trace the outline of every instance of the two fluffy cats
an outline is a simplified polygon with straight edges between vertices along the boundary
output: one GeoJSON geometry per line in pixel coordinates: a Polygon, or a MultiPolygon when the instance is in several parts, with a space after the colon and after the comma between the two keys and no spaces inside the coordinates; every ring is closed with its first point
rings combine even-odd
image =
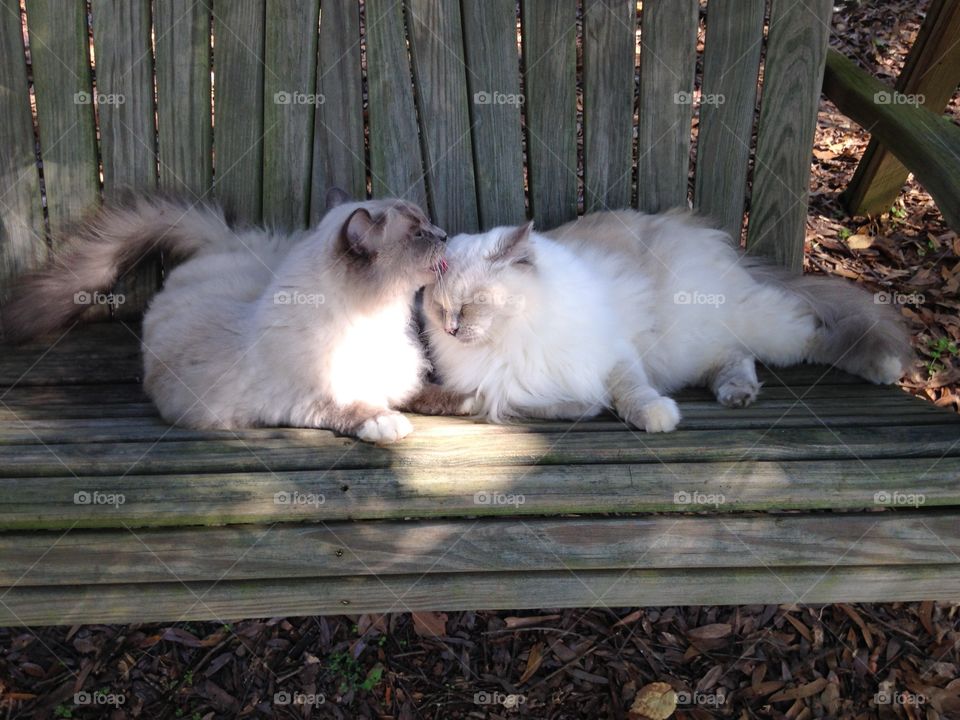
{"type": "Polygon", "coordinates": [[[903,374],[909,359],[909,340],[895,312],[855,286],[829,277],[793,276],[740,253],[723,233],[698,224],[687,212],[649,216],[635,211],[597,212],[542,235],[529,225],[458,236],[444,246],[445,235],[413,204],[400,200],[353,201],[334,190],[319,226],[289,236],[259,229],[231,230],[218,210],[155,198],[101,211],[47,268],[27,276],[3,312],[5,336],[20,340],[65,326],[85,309],[73,301],[75,293],[109,289],[119,274],[156,248],[179,260],[145,314],[143,344],[145,389],[168,422],[199,428],[235,428],[269,425],[327,428],[373,442],[395,442],[413,429],[400,410],[447,414],[469,412],[497,423],[525,417],[579,419],[612,408],[627,422],[650,432],[674,430],[681,416],[670,394],[688,385],[707,384],[725,406],[747,406],[759,392],[755,361],[780,367],[805,361],[830,363],[875,382],[891,383],[903,374]],[[429,350],[445,389],[426,382],[429,364],[411,323],[414,294],[423,285],[429,350]]]}

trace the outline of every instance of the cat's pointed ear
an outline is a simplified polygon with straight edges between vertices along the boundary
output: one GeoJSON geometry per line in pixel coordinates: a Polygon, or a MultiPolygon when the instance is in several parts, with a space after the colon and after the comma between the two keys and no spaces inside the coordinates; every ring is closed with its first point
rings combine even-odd
{"type": "Polygon", "coordinates": [[[325,198],[325,202],[326,210],[328,211],[342,204],[349,202],[353,200],[349,193],[338,187],[334,186],[328,189],[325,198]]]}
{"type": "Polygon", "coordinates": [[[493,262],[498,262],[521,265],[533,265],[533,247],[530,239],[533,228],[533,221],[528,221],[527,223],[509,230],[502,235],[496,248],[488,259],[493,262]]]}
{"type": "Polygon", "coordinates": [[[366,258],[373,258],[376,254],[376,249],[373,242],[373,236],[375,228],[375,221],[365,208],[359,208],[353,211],[342,227],[340,235],[340,242],[343,250],[355,256],[366,258]]]}

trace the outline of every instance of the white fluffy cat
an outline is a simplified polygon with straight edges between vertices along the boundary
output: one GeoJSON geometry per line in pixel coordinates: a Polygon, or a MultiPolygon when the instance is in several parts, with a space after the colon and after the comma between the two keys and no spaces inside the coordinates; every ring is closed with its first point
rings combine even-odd
{"type": "Polygon", "coordinates": [[[858,287],[832,278],[791,275],[740,253],[722,232],[703,226],[687,213],[674,212],[653,216],[629,210],[591,214],[544,235],[532,231],[530,224],[517,228],[498,228],[481,235],[460,235],[448,242],[449,271],[427,290],[423,303],[432,358],[446,388],[475,396],[474,412],[496,423],[520,417],[579,419],[612,407],[624,420],[649,432],[672,431],[681,417],[669,394],[688,385],[708,385],[722,404],[741,408],[754,400],[759,390],[754,360],[780,367],[805,361],[830,363],[878,383],[894,383],[906,369],[910,351],[908,337],[895,312],[858,287]]]}
{"type": "Polygon", "coordinates": [[[103,209],[70,242],[50,267],[26,277],[3,313],[5,334],[19,340],[64,326],[86,308],[75,303],[75,295],[110,288],[119,274],[155,249],[163,249],[172,259],[186,259],[168,272],[163,290],[152,301],[143,321],[144,387],[167,422],[197,428],[241,428],[261,425],[327,428],[373,442],[395,442],[413,429],[398,409],[408,408],[426,412],[454,412],[463,402],[423,382],[429,367],[412,323],[414,293],[442,267],[445,235],[413,204],[399,200],[352,202],[339,190],[328,195],[328,211],[317,227],[289,235],[259,229],[231,230],[218,210],[158,198],[140,198],[129,206],[103,209]]]}

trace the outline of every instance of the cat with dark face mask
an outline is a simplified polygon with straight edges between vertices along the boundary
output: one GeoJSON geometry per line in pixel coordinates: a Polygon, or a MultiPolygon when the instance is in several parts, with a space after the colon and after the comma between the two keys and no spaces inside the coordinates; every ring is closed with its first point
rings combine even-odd
{"type": "Polygon", "coordinates": [[[582,419],[611,407],[628,423],[651,432],[674,431],[681,416],[669,394],[689,385],[709,385],[722,405],[741,408],[753,402],[760,388],[754,360],[779,367],[805,361],[829,363],[877,383],[893,383],[908,369],[911,355],[908,335],[897,313],[862,289],[835,278],[793,275],[739,252],[727,236],[678,211],[652,216],[633,211],[594,213],[542,235],[528,225],[454,237],[448,244],[449,270],[425,291],[424,304],[431,355],[444,386],[474,396],[473,412],[496,423],[524,417],[582,419]]]}
{"type": "Polygon", "coordinates": [[[194,428],[240,428],[266,425],[326,428],[371,442],[393,442],[411,433],[412,425],[397,409],[429,407],[438,412],[455,412],[460,401],[423,381],[429,367],[412,326],[412,304],[416,291],[442,271],[445,236],[414,203],[393,199],[352,202],[341,190],[328,193],[328,211],[315,228],[286,235],[259,229],[231,230],[218,210],[157,198],[140,198],[128,206],[102,209],[48,268],[25,277],[2,313],[6,338],[20,340],[65,326],[86,308],[74,296],[109,289],[119,275],[154,250],[163,250],[169,258],[184,260],[167,274],[164,288],[152,301],[143,321],[144,385],[166,421],[194,428]]]}

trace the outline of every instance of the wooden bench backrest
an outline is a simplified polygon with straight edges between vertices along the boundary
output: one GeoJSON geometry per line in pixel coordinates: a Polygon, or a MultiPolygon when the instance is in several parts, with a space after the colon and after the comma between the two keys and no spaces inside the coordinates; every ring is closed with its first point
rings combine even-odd
{"type": "MultiPolygon", "coordinates": [[[[169,189],[218,199],[240,218],[298,228],[321,215],[325,190],[336,184],[358,195],[401,195],[420,203],[451,233],[519,222],[528,215],[546,229],[587,211],[634,205],[651,212],[688,204],[691,128],[696,114],[699,135],[692,203],[736,236],[749,209],[748,246],[796,269],[800,268],[812,142],[831,10],[830,0],[712,0],[706,5],[701,89],[694,95],[701,5],[693,0],[594,0],[365,0],[140,0],[92,0],[91,21],[82,0],[26,0],[29,76],[18,0],[0,0],[0,296],[15,274],[41,261],[64,226],[121,189],[169,189]],[[760,119],[753,123],[760,74],[760,119]],[[752,194],[747,191],[748,166],[754,162],[752,194]]],[[[158,284],[155,267],[127,284],[127,308],[137,308],[158,284]]]]}

